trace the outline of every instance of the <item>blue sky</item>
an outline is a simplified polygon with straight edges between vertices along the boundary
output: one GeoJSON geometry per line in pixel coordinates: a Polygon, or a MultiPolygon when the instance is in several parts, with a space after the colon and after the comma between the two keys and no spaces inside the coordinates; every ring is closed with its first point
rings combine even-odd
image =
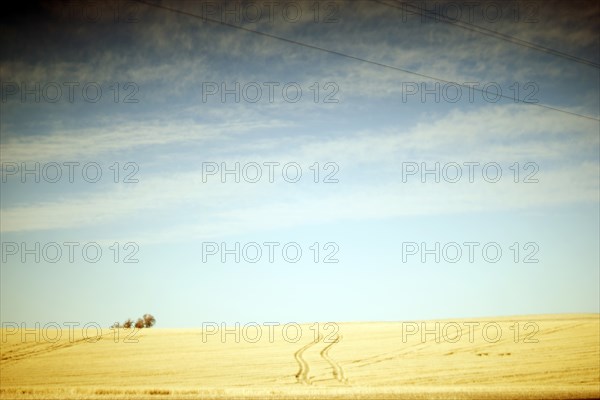
{"type": "MultiPolygon", "coordinates": [[[[500,88],[506,97],[492,103],[476,90],[471,101],[463,85],[461,99],[453,103],[455,86],[423,97],[408,90],[436,87],[430,79],[290,43],[143,4],[123,2],[91,9],[77,4],[39,3],[31,15],[7,14],[2,20],[0,153],[2,161],[0,224],[2,251],[0,309],[2,322],[96,322],[102,325],[152,312],[161,327],[199,326],[202,322],[399,320],[571,312],[599,312],[599,121],[598,26],[600,7],[596,2],[555,3],[516,12],[508,2],[497,20],[481,13],[489,3],[477,3],[471,20],[464,14],[464,21],[593,62],[589,65],[414,15],[406,16],[391,1],[321,2],[317,23],[312,2],[282,2],[303,12],[301,16],[286,19],[279,9],[253,23],[243,16],[264,2],[228,2],[241,15],[225,14],[225,22],[448,81],[500,88]],[[478,242],[473,263],[464,255],[455,263],[411,256],[403,263],[403,243],[424,243],[431,249],[436,244],[478,242]],[[202,257],[207,244],[258,243],[264,253],[259,262],[222,262],[219,255],[202,257]],[[424,163],[428,168],[460,165],[463,176],[456,184],[419,174],[402,177],[403,169],[424,163]],[[262,179],[255,183],[228,175],[224,184],[219,174],[202,177],[208,162],[231,169],[238,163],[253,177],[255,164],[261,165],[262,179]],[[56,263],[21,256],[22,243],[31,248],[57,242],[64,253],[56,263]],[[285,243],[297,243],[303,253],[298,263],[287,262],[280,252],[285,243]],[[480,250],[486,243],[498,244],[503,256],[495,263],[485,261],[480,250]],[[303,174],[297,183],[286,182],[280,171],[285,164],[299,165],[303,174]],[[81,248],[90,242],[102,249],[100,260],[92,264],[83,258],[81,248]],[[495,184],[482,177],[481,165],[499,165],[503,175],[495,184]],[[233,88],[240,83],[239,103],[233,95],[210,94],[207,89],[233,88]],[[521,96],[564,112],[512,101],[517,86],[521,96]],[[23,184],[21,167],[33,168],[39,162],[39,184],[31,174],[23,184]],[[268,259],[264,242],[279,242],[273,264],[268,259]],[[22,91],[38,84],[40,101],[22,91]],[[78,243],[71,263],[64,243],[78,243]],[[472,184],[465,163],[478,163],[472,184]],[[272,184],[265,163],[277,163],[272,184]],[[322,261],[335,248],[337,264],[322,261]],[[66,163],[77,163],[71,184],[66,163]],[[55,165],[61,166],[62,178],[53,184],[55,165]],[[534,249],[536,263],[522,262],[534,249]],[[131,251],[138,263],[122,262],[131,251]],[[313,260],[315,241],[319,248],[319,263],[313,260]],[[94,181],[96,166],[103,172],[99,181],[94,181]],[[130,172],[137,183],[122,182],[130,172]],[[80,168],[92,162],[84,178],[80,168]],[[329,172],[337,182],[323,182],[329,172]],[[258,86],[263,96],[253,103],[258,86]],[[303,94],[292,103],[298,86],[303,94]]],[[[199,1],[154,3],[200,16],[222,3],[199,1]]],[[[450,2],[427,3],[431,10],[449,10],[450,2]]]]}

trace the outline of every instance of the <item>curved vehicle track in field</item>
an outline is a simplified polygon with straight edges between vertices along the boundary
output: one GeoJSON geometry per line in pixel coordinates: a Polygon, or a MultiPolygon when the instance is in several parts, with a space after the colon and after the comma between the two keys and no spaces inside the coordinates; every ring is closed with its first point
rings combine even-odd
{"type": "Polygon", "coordinates": [[[299,365],[299,370],[295,376],[297,377],[298,383],[307,384],[311,384],[311,380],[308,376],[310,369],[309,365],[303,357],[303,353],[309,348],[316,344],[323,339],[322,338],[321,334],[316,341],[312,341],[295,352],[294,356],[299,365]]]}
{"type": "MultiPolygon", "coordinates": [[[[324,344],[322,335],[319,335],[318,339],[307,344],[295,352],[294,356],[299,366],[299,369],[295,376],[298,383],[305,384],[312,384],[312,380],[308,375],[310,370],[310,366],[303,356],[304,352],[321,341],[324,344]]],[[[344,384],[348,384],[348,380],[342,367],[342,366],[329,356],[329,352],[333,346],[341,341],[343,337],[339,334],[333,341],[325,346],[319,353],[322,358],[328,363],[332,370],[333,379],[344,384]]]]}
{"type": "Polygon", "coordinates": [[[320,353],[321,357],[327,361],[332,368],[333,377],[337,380],[342,383],[347,384],[347,379],[345,375],[344,371],[340,364],[333,360],[328,354],[329,351],[333,345],[340,342],[343,338],[340,334],[335,340],[324,348],[320,353]]]}

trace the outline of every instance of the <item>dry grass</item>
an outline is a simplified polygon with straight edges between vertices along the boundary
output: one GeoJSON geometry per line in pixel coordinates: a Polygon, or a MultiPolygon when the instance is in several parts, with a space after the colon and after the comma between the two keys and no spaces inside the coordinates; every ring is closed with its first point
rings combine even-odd
{"type": "MultiPolygon", "coordinates": [[[[517,398],[521,399],[600,398],[600,316],[596,314],[580,315],[551,315],[505,318],[440,321],[440,334],[447,325],[447,339],[429,333],[424,342],[420,334],[412,335],[403,341],[401,323],[340,323],[338,333],[333,335],[320,324],[322,336],[316,344],[310,325],[302,325],[302,336],[297,343],[285,342],[280,328],[275,328],[272,342],[265,326],[260,341],[236,343],[233,334],[228,335],[224,344],[219,334],[203,337],[201,330],[182,330],[154,329],[138,331],[136,343],[124,343],[124,331],[116,342],[112,331],[105,329],[101,339],[93,343],[84,340],[79,330],[70,341],[67,330],[63,332],[61,340],[55,343],[36,341],[32,334],[23,340],[19,334],[9,335],[3,330],[0,357],[0,399],[39,399],[140,399],[189,398],[222,399],[229,398],[252,399],[276,398],[343,399],[347,398],[366,399],[446,399],[450,398],[473,399],[517,398]],[[503,336],[494,343],[484,340],[482,328],[489,321],[498,322],[503,336]],[[540,329],[530,340],[525,340],[534,328],[523,329],[527,321],[534,322],[540,329]],[[466,322],[478,322],[471,339],[466,322]],[[514,322],[520,322],[520,334],[515,343],[514,322]],[[456,325],[463,328],[461,339],[456,339],[456,325]]],[[[491,327],[487,332],[492,340],[497,333],[491,327]]],[[[434,328],[435,322],[427,320],[427,327],[434,328]]],[[[249,329],[248,336],[254,337],[254,330],[249,329]]],[[[288,333],[294,337],[294,328],[288,333]]]]}

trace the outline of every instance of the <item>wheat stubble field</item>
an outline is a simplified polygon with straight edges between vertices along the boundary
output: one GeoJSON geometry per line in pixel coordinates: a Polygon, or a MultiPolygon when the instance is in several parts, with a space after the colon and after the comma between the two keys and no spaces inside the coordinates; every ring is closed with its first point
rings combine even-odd
{"type": "MultiPolygon", "coordinates": [[[[219,331],[203,335],[202,329],[147,329],[134,332],[138,343],[126,339],[133,332],[121,330],[117,338],[115,332],[105,328],[101,337],[96,337],[92,328],[84,339],[81,330],[74,330],[71,339],[67,330],[63,330],[59,341],[53,339],[58,332],[47,331],[43,334],[53,342],[44,341],[32,334],[22,338],[18,332],[2,331],[1,368],[1,399],[48,399],[52,398],[85,399],[197,398],[216,399],[302,398],[311,399],[424,399],[432,398],[497,399],[501,398],[540,399],[562,398],[577,399],[600,397],[600,316],[596,314],[563,314],[485,319],[449,320],[431,321],[364,323],[339,323],[336,328],[331,325],[301,325],[301,336],[297,342],[286,341],[280,325],[271,331],[262,325],[262,336],[258,340],[256,327],[239,328],[240,342],[232,332],[222,338],[219,331]],[[427,328],[427,336],[421,337],[421,327],[427,328]]],[[[287,337],[294,339],[294,328],[288,328],[287,337]]]]}

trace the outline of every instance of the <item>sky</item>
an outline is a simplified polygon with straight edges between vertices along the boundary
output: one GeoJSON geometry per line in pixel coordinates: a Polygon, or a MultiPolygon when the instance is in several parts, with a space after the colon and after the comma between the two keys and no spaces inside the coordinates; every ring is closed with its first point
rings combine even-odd
{"type": "Polygon", "coordinates": [[[4,324],[97,323],[103,326],[152,312],[159,327],[198,327],[204,322],[402,321],[420,319],[600,312],[600,204],[599,45],[600,3],[593,1],[508,2],[290,1],[252,1],[40,2],[2,13],[0,43],[1,270],[0,321],[4,324]]]}

